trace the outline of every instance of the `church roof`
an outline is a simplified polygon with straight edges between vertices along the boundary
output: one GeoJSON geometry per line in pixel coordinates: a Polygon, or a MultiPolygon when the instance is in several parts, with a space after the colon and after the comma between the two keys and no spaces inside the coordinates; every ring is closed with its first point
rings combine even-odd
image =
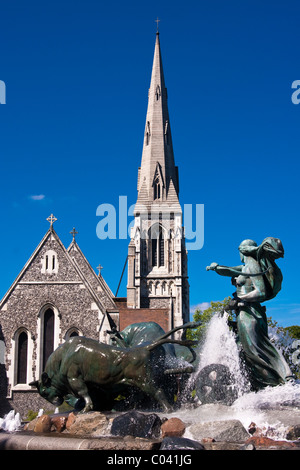
{"type": "Polygon", "coordinates": [[[107,312],[118,312],[118,308],[113,299],[113,295],[102,276],[97,276],[95,272],[83,254],[73,236],[73,240],[68,249],[66,249],[55,231],[51,222],[50,227],[17,277],[3,298],[0,303],[0,311],[18,284],[54,284],[65,283],[70,284],[79,283],[83,284],[90,294],[97,306],[104,315],[107,312]],[[42,252],[49,248],[58,253],[58,263],[62,264],[62,257],[64,260],[64,269],[58,269],[55,277],[49,278],[45,278],[41,273],[41,259],[42,252]]]}
{"type": "Polygon", "coordinates": [[[80,272],[83,277],[85,283],[88,284],[93,293],[97,298],[100,304],[102,304],[106,311],[110,312],[119,311],[113,299],[114,295],[101,274],[97,275],[86,258],[82,252],[74,238],[67,251],[74,263],[77,268],[80,272]]]}

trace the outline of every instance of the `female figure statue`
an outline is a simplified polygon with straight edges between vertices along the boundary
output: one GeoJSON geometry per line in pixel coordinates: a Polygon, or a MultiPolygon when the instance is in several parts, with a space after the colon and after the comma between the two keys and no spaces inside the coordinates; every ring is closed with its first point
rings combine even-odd
{"type": "Polygon", "coordinates": [[[240,255],[243,265],[232,267],[221,266],[214,262],[205,269],[215,271],[220,275],[232,277],[232,282],[236,287],[236,291],[233,295],[234,300],[230,302],[230,309],[235,310],[237,321],[238,339],[241,345],[244,358],[250,374],[250,380],[253,388],[257,390],[266,386],[275,386],[286,382],[292,375],[288,365],[282,355],[271,342],[268,335],[266,308],[260,304],[275,297],[281,289],[282,279],[282,274],[274,260],[284,256],[284,251],[280,240],[269,236],[258,247],[256,242],[252,240],[244,240],[239,247],[240,255]]]}

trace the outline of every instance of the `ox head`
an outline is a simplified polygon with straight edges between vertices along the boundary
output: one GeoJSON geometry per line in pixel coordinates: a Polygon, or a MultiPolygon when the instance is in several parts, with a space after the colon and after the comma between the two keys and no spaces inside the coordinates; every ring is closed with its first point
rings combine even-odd
{"type": "Polygon", "coordinates": [[[51,379],[46,372],[43,372],[41,376],[41,380],[35,381],[29,383],[30,386],[35,386],[41,396],[51,403],[56,406],[60,406],[63,403],[64,399],[62,395],[56,387],[52,384],[52,380],[51,379]]]}

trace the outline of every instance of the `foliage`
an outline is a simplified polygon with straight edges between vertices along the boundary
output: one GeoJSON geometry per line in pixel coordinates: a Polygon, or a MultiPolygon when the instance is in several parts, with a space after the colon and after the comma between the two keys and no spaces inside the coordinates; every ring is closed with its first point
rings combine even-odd
{"type": "Polygon", "coordinates": [[[300,326],[296,325],[292,325],[294,326],[289,326],[284,328],[284,330],[286,330],[290,336],[292,338],[296,339],[300,339],[300,326]]]}
{"type": "MultiPolygon", "coordinates": [[[[211,301],[210,306],[206,310],[196,309],[193,317],[193,321],[198,322],[202,322],[198,328],[187,331],[187,338],[196,341],[201,341],[205,333],[205,330],[207,325],[213,316],[213,315],[218,313],[223,312],[226,307],[231,299],[229,296],[222,301],[215,302],[211,301]]],[[[231,314],[227,319],[232,320],[231,314]]]]}
{"type": "MultiPolygon", "coordinates": [[[[26,415],[27,421],[31,421],[35,419],[38,415],[38,411],[33,411],[32,409],[28,409],[27,416],[26,415]]],[[[43,410],[43,414],[54,414],[54,410],[43,410]]]]}
{"type": "Polygon", "coordinates": [[[69,405],[65,400],[59,407],[59,412],[62,413],[69,412],[74,410],[74,406],[69,405]]]}
{"type": "Polygon", "coordinates": [[[31,410],[28,410],[27,416],[27,420],[30,421],[31,421],[37,417],[38,413],[39,412],[36,412],[30,409],[31,410]]]}
{"type": "Polygon", "coordinates": [[[290,368],[292,373],[296,378],[300,378],[299,357],[299,352],[298,354],[299,347],[296,342],[300,337],[299,335],[300,331],[300,326],[283,327],[278,325],[278,322],[273,320],[270,316],[268,319],[268,334],[270,339],[278,350],[280,350],[288,364],[290,368]]]}
{"type": "Polygon", "coordinates": [[[267,321],[268,323],[268,327],[273,328],[277,329],[276,330],[284,335],[289,335],[290,338],[296,339],[300,339],[300,326],[296,325],[285,327],[280,326],[277,321],[273,321],[272,317],[268,317],[267,321]]]}
{"type": "MultiPolygon", "coordinates": [[[[295,348],[299,349],[299,346],[294,344],[296,340],[300,339],[300,326],[295,325],[287,327],[283,327],[278,324],[279,323],[270,317],[267,319],[268,325],[268,331],[270,339],[277,349],[281,351],[287,362],[293,374],[298,378],[300,378],[299,354],[295,348]]],[[[196,329],[190,330],[187,331],[187,338],[197,341],[201,341],[204,337],[206,328],[213,315],[224,311],[232,298],[229,297],[220,302],[211,302],[209,307],[203,310],[197,309],[194,314],[193,319],[196,322],[201,322],[200,326],[196,329]]],[[[233,321],[232,314],[229,314],[228,318],[229,323],[233,321]]]]}

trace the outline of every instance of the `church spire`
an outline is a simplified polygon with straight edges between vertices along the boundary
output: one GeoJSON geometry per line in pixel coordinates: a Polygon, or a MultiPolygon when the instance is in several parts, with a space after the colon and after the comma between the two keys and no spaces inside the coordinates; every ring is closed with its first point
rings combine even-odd
{"type": "Polygon", "coordinates": [[[164,77],[159,34],[157,30],[150,86],[148,96],[148,105],[145,128],[141,167],[139,168],[138,187],[138,195],[136,211],[139,211],[139,204],[148,207],[155,202],[174,204],[179,205],[178,196],[179,190],[177,166],[175,167],[170,124],[167,99],[168,100],[164,77]]]}
{"type": "Polygon", "coordinates": [[[182,211],[178,197],[178,173],[174,161],[168,106],[168,100],[162,63],[159,32],[157,30],[148,102],[142,158],[138,179],[138,195],[134,213],[134,223],[131,229],[131,238],[128,248],[128,263],[127,308],[144,309],[145,320],[162,321],[163,315],[161,308],[166,310],[168,329],[189,321],[189,289],[187,273],[187,255],[185,244],[184,231],[182,225],[182,211]]]}

